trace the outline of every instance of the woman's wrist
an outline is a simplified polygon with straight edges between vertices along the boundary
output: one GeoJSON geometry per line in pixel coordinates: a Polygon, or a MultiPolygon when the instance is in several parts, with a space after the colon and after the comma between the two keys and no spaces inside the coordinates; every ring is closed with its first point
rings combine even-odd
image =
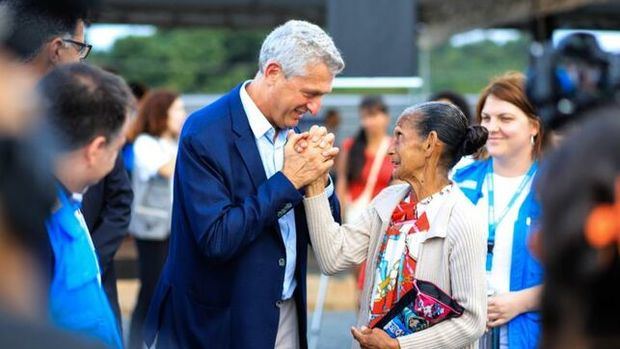
{"type": "Polygon", "coordinates": [[[542,286],[539,285],[519,291],[515,292],[518,298],[519,305],[519,309],[520,313],[524,313],[538,310],[539,306],[539,298],[541,295],[542,286]]]}
{"type": "Polygon", "coordinates": [[[311,197],[319,195],[323,193],[325,189],[326,180],[326,176],[321,176],[321,177],[307,185],[305,191],[306,197],[311,197]]]}

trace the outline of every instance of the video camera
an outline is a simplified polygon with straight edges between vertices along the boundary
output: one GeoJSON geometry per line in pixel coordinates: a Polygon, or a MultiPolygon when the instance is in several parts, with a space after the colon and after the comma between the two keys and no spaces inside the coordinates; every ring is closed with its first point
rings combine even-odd
{"type": "Polygon", "coordinates": [[[578,119],[584,111],[601,105],[620,100],[620,55],[607,52],[602,49],[593,35],[588,33],[575,33],[563,38],[555,48],[551,42],[545,44],[533,43],[530,52],[530,67],[528,68],[526,90],[528,97],[537,109],[539,114],[546,126],[553,130],[561,127],[569,121],[578,119]]]}

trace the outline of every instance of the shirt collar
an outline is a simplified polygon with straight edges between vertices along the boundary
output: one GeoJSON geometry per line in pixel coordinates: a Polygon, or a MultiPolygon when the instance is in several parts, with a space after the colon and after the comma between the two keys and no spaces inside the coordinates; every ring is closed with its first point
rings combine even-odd
{"type": "Polygon", "coordinates": [[[243,107],[246,114],[248,118],[249,124],[256,139],[259,139],[265,135],[271,129],[275,130],[264,115],[259,109],[251,98],[247,92],[246,87],[252,80],[245,81],[240,89],[240,96],[243,107]]]}
{"type": "Polygon", "coordinates": [[[70,191],[60,180],[56,179],[56,182],[59,189],[63,193],[66,198],[79,207],[81,207],[81,206],[83,199],[83,193],[75,193],[70,191]]]}

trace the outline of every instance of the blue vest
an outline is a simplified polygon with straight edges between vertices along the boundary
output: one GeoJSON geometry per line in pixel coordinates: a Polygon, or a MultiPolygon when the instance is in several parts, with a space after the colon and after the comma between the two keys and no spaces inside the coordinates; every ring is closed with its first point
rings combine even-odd
{"type": "Polygon", "coordinates": [[[62,189],[57,189],[60,207],[52,213],[46,224],[55,259],[54,273],[50,290],[49,310],[52,321],[58,326],[73,332],[77,332],[102,341],[111,348],[122,348],[122,342],[115,318],[105,293],[101,285],[98,261],[85,223],[81,215],[79,204],[70,200],[62,189]]]}
{"type": "MultiPolygon", "coordinates": [[[[517,291],[543,284],[543,273],[542,266],[531,254],[527,246],[529,236],[540,215],[540,206],[535,197],[535,192],[531,189],[519,210],[517,219],[514,226],[510,276],[510,291],[517,291]]],[[[539,312],[527,312],[517,316],[508,323],[508,340],[510,349],[531,348],[537,348],[539,342],[541,322],[539,312]]],[[[466,196],[476,205],[479,199],[483,196],[482,187],[491,162],[487,160],[480,160],[456,171],[452,180],[457,184],[466,196]]]]}

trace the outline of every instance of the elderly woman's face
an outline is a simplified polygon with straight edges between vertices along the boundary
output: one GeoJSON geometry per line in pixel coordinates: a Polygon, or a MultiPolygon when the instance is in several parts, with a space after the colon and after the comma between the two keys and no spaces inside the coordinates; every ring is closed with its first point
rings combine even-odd
{"type": "Polygon", "coordinates": [[[425,164],[424,144],[425,140],[419,136],[417,129],[415,127],[415,121],[416,115],[404,117],[402,115],[397,122],[394,131],[394,135],[393,142],[389,150],[393,166],[393,176],[397,179],[408,181],[421,175],[425,164]]]}

